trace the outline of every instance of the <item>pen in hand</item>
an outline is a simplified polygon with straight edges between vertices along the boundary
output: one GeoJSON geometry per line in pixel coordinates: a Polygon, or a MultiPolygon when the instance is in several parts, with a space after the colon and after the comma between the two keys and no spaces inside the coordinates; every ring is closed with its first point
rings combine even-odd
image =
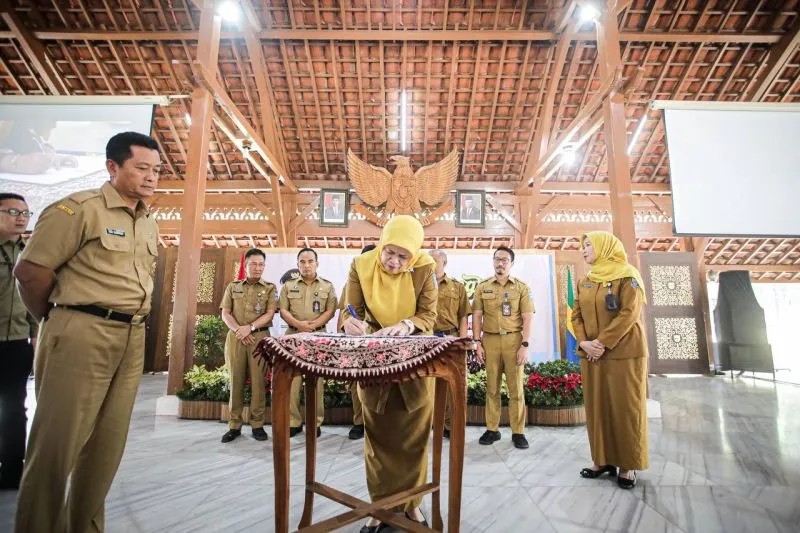
{"type": "Polygon", "coordinates": [[[349,320],[345,321],[344,326],[345,333],[349,335],[362,335],[366,334],[367,325],[366,322],[360,320],[357,315],[354,308],[351,304],[347,304],[346,308],[351,316],[355,320],[351,321],[349,320]]]}

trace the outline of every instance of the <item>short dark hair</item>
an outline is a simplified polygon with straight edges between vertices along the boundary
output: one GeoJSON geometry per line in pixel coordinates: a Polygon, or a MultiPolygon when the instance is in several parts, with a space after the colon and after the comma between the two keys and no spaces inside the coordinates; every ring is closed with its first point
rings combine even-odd
{"type": "Polygon", "coordinates": [[[376,248],[376,245],[374,244],[368,244],[362,248],[361,253],[362,254],[366,253],[376,248]]]}
{"type": "Polygon", "coordinates": [[[313,249],[309,247],[304,247],[298,252],[297,256],[297,260],[299,261],[300,255],[305,252],[309,252],[313,253],[316,262],[317,259],[318,261],[318,256],[316,251],[313,249]]]}
{"type": "Polygon", "coordinates": [[[0,193],[0,202],[7,200],[19,200],[25,202],[26,202],[25,198],[21,195],[14,193],[0,193]]]}
{"type": "Polygon", "coordinates": [[[510,255],[511,261],[513,263],[515,259],[515,255],[514,251],[510,248],[504,245],[501,245],[496,248],[494,252],[493,257],[495,256],[497,252],[501,251],[505,251],[506,252],[510,255]]]}
{"type": "Polygon", "coordinates": [[[257,248],[251,248],[245,252],[244,260],[247,261],[247,259],[255,255],[259,255],[265,260],[266,260],[266,256],[264,252],[261,250],[257,248]]]}
{"type": "Polygon", "coordinates": [[[158,151],[159,149],[158,143],[152,137],[136,132],[129,131],[116,134],[110,138],[106,146],[106,159],[112,160],[121,166],[124,162],[132,157],[131,146],[139,146],[158,151]]]}

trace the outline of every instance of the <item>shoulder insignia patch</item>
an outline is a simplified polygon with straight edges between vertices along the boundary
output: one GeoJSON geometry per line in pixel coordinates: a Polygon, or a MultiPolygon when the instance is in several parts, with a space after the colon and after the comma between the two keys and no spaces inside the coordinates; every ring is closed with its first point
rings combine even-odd
{"type": "Polygon", "coordinates": [[[636,289],[640,288],[640,286],[638,282],[635,278],[631,278],[630,283],[632,287],[636,289]]]}
{"type": "Polygon", "coordinates": [[[586,281],[581,284],[581,286],[584,288],[590,288],[594,287],[594,283],[586,281]]]}
{"type": "Polygon", "coordinates": [[[71,216],[75,216],[75,212],[73,209],[62,203],[60,203],[55,206],[57,210],[58,209],[61,210],[71,216]]]}

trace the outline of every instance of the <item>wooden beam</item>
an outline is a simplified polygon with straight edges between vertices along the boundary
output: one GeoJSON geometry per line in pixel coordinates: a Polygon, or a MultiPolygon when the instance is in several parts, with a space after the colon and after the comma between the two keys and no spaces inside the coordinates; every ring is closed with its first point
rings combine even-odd
{"type": "MultiPolygon", "coordinates": [[[[559,37],[555,32],[542,30],[412,30],[366,29],[330,30],[281,28],[261,30],[258,34],[260,40],[387,41],[473,41],[555,41],[559,37]]],[[[621,41],[672,43],[729,43],[774,44],[780,41],[782,35],[773,33],[701,32],[643,31],[639,32],[623,32],[619,34],[621,41]]],[[[111,41],[198,41],[201,34],[197,31],[109,31],[59,30],[55,31],[34,31],[34,36],[41,41],[111,41]]],[[[596,40],[595,32],[581,32],[574,35],[575,40],[592,42],[596,40]]],[[[244,32],[223,32],[220,40],[235,40],[244,38],[244,32]]],[[[0,30],[0,39],[14,38],[13,32],[0,30]]]]}
{"type": "MultiPolygon", "coordinates": [[[[606,195],[609,193],[609,184],[604,182],[562,182],[546,181],[543,185],[542,194],[571,193],[606,195]]],[[[207,191],[269,191],[271,187],[268,181],[259,179],[251,180],[220,180],[208,181],[207,191]]],[[[514,192],[517,187],[517,182],[487,181],[471,181],[454,183],[453,190],[467,190],[478,189],[490,192],[514,192]]],[[[318,191],[324,188],[348,188],[352,190],[350,182],[345,180],[297,180],[293,183],[302,191],[318,191]]],[[[632,194],[637,195],[660,195],[671,194],[670,184],[664,183],[632,183],[632,194]]],[[[160,180],[157,187],[158,192],[183,190],[186,182],[182,180],[160,180]]]]}
{"type": "Polygon", "coordinates": [[[2,12],[0,14],[3,20],[11,30],[11,36],[17,40],[32,64],[36,72],[42,79],[50,91],[55,95],[69,95],[70,91],[64,80],[63,76],[58,72],[54,64],[47,54],[45,47],[32,31],[25,26],[16,11],[9,7],[8,2],[4,1],[1,5],[2,12]]]}
{"type": "Polygon", "coordinates": [[[211,93],[214,99],[241,133],[246,136],[250,148],[255,149],[274,172],[281,177],[284,184],[293,192],[297,192],[297,189],[276,156],[265,144],[261,137],[231,99],[223,87],[217,82],[215,77],[201,64],[193,62],[192,69],[200,84],[211,93]]]}
{"type": "MultiPolygon", "coordinates": [[[[608,178],[611,194],[613,232],[622,242],[628,254],[629,261],[638,268],[639,262],[636,243],[637,232],[631,195],[631,181],[629,161],[627,153],[627,137],[624,94],[618,91],[603,100],[604,134],[608,158],[608,178]]],[[[613,11],[603,8],[597,28],[598,40],[598,58],[600,77],[607,82],[618,77],[622,64],[619,31],[617,25],[617,16],[613,11]]]]}
{"type": "MultiPolygon", "coordinates": [[[[171,350],[169,356],[168,394],[173,394],[183,386],[184,372],[191,366],[193,358],[194,324],[197,308],[197,294],[205,194],[208,169],[208,154],[211,132],[213,97],[204,86],[198,86],[192,92],[192,123],[189,134],[189,145],[186,175],[185,199],[180,224],[180,244],[178,255],[178,272],[173,309],[173,328],[171,350]]],[[[221,18],[214,15],[214,0],[203,0],[200,25],[201,38],[197,48],[197,60],[216,76],[221,18]]]]}
{"type": "Polygon", "coordinates": [[[785,33],[778,42],[770,48],[767,62],[763,69],[763,75],[751,98],[752,101],[761,101],[768,92],[794,54],[796,49],[800,44],[800,17],[795,17],[794,27],[785,33]]]}
{"type": "Polygon", "coordinates": [[[719,272],[723,271],[744,270],[752,272],[784,272],[795,273],[800,272],[800,265],[788,265],[784,264],[766,265],[727,264],[721,265],[716,264],[712,265],[708,264],[706,269],[719,272]]]}

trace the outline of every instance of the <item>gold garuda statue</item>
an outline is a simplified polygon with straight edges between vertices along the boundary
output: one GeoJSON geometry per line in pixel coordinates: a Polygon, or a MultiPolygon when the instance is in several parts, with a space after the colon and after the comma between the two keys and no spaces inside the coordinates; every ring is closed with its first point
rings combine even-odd
{"type": "Polygon", "coordinates": [[[421,212],[421,203],[431,206],[439,205],[453,187],[458,176],[460,156],[456,148],[439,162],[419,168],[416,172],[412,171],[409,158],[405,156],[395,155],[389,158],[397,165],[393,174],[384,168],[368,164],[359,158],[348,147],[347,158],[347,174],[359,197],[367,204],[376,208],[386,203],[384,211],[380,218],[383,223],[393,214],[414,215],[421,212]]]}

